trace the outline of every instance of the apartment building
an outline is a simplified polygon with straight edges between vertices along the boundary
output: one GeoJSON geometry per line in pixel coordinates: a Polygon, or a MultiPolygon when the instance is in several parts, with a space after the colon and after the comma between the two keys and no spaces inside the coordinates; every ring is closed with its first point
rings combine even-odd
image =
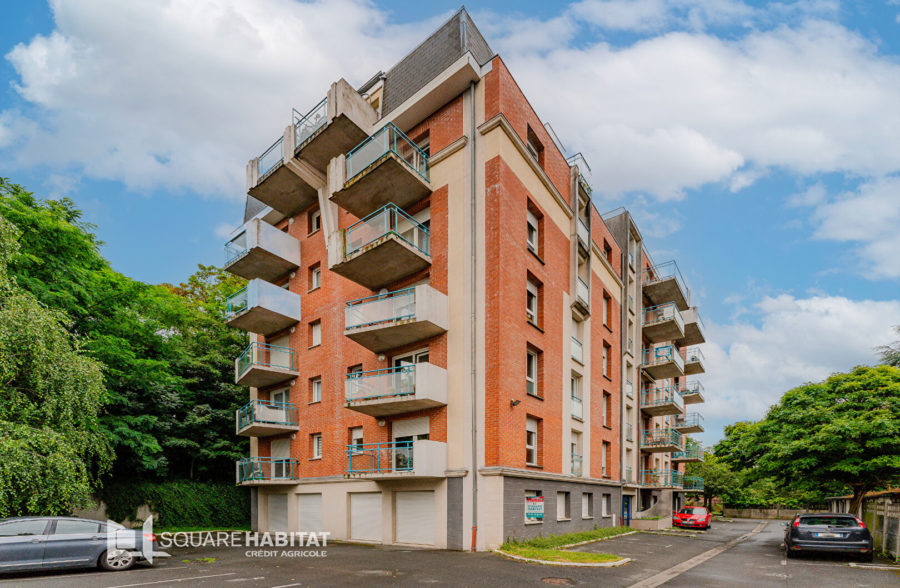
{"type": "Polygon", "coordinates": [[[250,455],[236,464],[237,483],[251,487],[253,527],[260,530],[329,531],[333,538],[456,549],[491,549],[507,539],[582,530],[621,523],[623,487],[623,383],[627,377],[623,372],[623,319],[627,312],[626,251],[592,204],[590,169],[580,153],[569,158],[530,105],[500,56],[493,53],[464,8],[388,71],[355,88],[341,78],[325,90],[325,98],[304,114],[298,110],[278,141],[247,165],[248,196],[243,225],[226,245],[226,270],[247,279],[247,287],[228,298],[227,323],[248,333],[248,347],[235,362],[235,381],[249,387],[250,401],[236,413],[236,433],[250,438],[250,455]]]}

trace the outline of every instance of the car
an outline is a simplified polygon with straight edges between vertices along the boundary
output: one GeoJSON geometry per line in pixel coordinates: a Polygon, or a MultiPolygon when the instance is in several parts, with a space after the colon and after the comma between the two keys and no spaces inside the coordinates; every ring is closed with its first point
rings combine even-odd
{"type": "Polygon", "coordinates": [[[97,567],[111,571],[121,571],[129,569],[139,560],[143,559],[142,550],[145,541],[156,542],[156,537],[151,534],[145,535],[139,530],[132,530],[113,522],[106,522],[74,517],[27,517],[0,518],[0,573],[51,569],[97,567]]]}
{"type": "Polygon", "coordinates": [[[792,558],[807,552],[837,552],[857,555],[865,561],[871,562],[874,558],[873,541],[872,535],[862,520],[852,514],[840,513],[827,513],[823,514],[798,514],[789,523],[785,523],[784,547],[787,558],[792,558]]]}
{"type": "Polygon", "coordinates": [[[709,529],[712,521],[712,515],[707,508],[698,506],[683,507],[673,515],[673,526],[687,528],[692,528],[709,529]]]}

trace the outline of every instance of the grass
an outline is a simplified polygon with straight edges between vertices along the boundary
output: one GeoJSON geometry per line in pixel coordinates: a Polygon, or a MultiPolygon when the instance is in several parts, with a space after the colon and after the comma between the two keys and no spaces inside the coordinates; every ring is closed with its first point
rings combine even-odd
{"type": "Polygon", "coordinates": [[[561,548],[569,545],[612,537],[632,531],[630,527],[606,527],[587,531],[544,537],[538,537],[527,540],[509,540],[500,547],[500,551],[513,555],[530,558],[558,562],[585,563],[602,563],[616,561],[622,558],[613,554],[565,551],[561,548]]]}

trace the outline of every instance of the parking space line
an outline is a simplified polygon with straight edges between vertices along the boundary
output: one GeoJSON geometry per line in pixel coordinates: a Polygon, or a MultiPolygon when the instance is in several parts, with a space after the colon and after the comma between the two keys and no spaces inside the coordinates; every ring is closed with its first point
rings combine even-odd
{"type": "Polygon", "coordinates": [[[227,573],[202,576],[195,576],[148,582],[113,586],[107,588],[129,588],[159,584],[170,583],[177,583],[217,577],[232,576],[237,574],[233,572],[231,573],[227,573]]]}
{"type": "Polygon", "coordinates": [[[274,588],[290,588],[303,585],[300,583],[292,583],[294,584],[290,584],[273,587],[274,588]]]}

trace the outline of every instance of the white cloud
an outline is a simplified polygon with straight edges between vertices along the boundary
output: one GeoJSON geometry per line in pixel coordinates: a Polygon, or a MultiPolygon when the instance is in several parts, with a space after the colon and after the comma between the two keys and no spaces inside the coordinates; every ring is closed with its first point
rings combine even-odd
{"type": "Polygon", "coordinates": [[[234,232],[238,227],[232,224],[223,222],[217,225],[214,230],[214,234],[218,237],[222,239],[227,239],[232,236],[234,232]]]}
{"type": "Polygon", "coordinates": [[[707,328],[708,343],[703,346],[706,372],[701,378],[707,391],[706,402],[700,409],[707,419],[719,419],[729,421],[761,418],[769,406],[777,402],[784,392],[808,381],[820,381],[834,372],[846,370],[861,364],[872,364],[878,361],[876,347],[894,341],[897,337],[891,326],[900,324],[900,301],[851,300],[843,297],[819,296],[803,298],[782,295],[775,297],[765,297],[756,305],[754,314],[759,324],[737,321],[730,324],[710,324],[707,328]]]}

